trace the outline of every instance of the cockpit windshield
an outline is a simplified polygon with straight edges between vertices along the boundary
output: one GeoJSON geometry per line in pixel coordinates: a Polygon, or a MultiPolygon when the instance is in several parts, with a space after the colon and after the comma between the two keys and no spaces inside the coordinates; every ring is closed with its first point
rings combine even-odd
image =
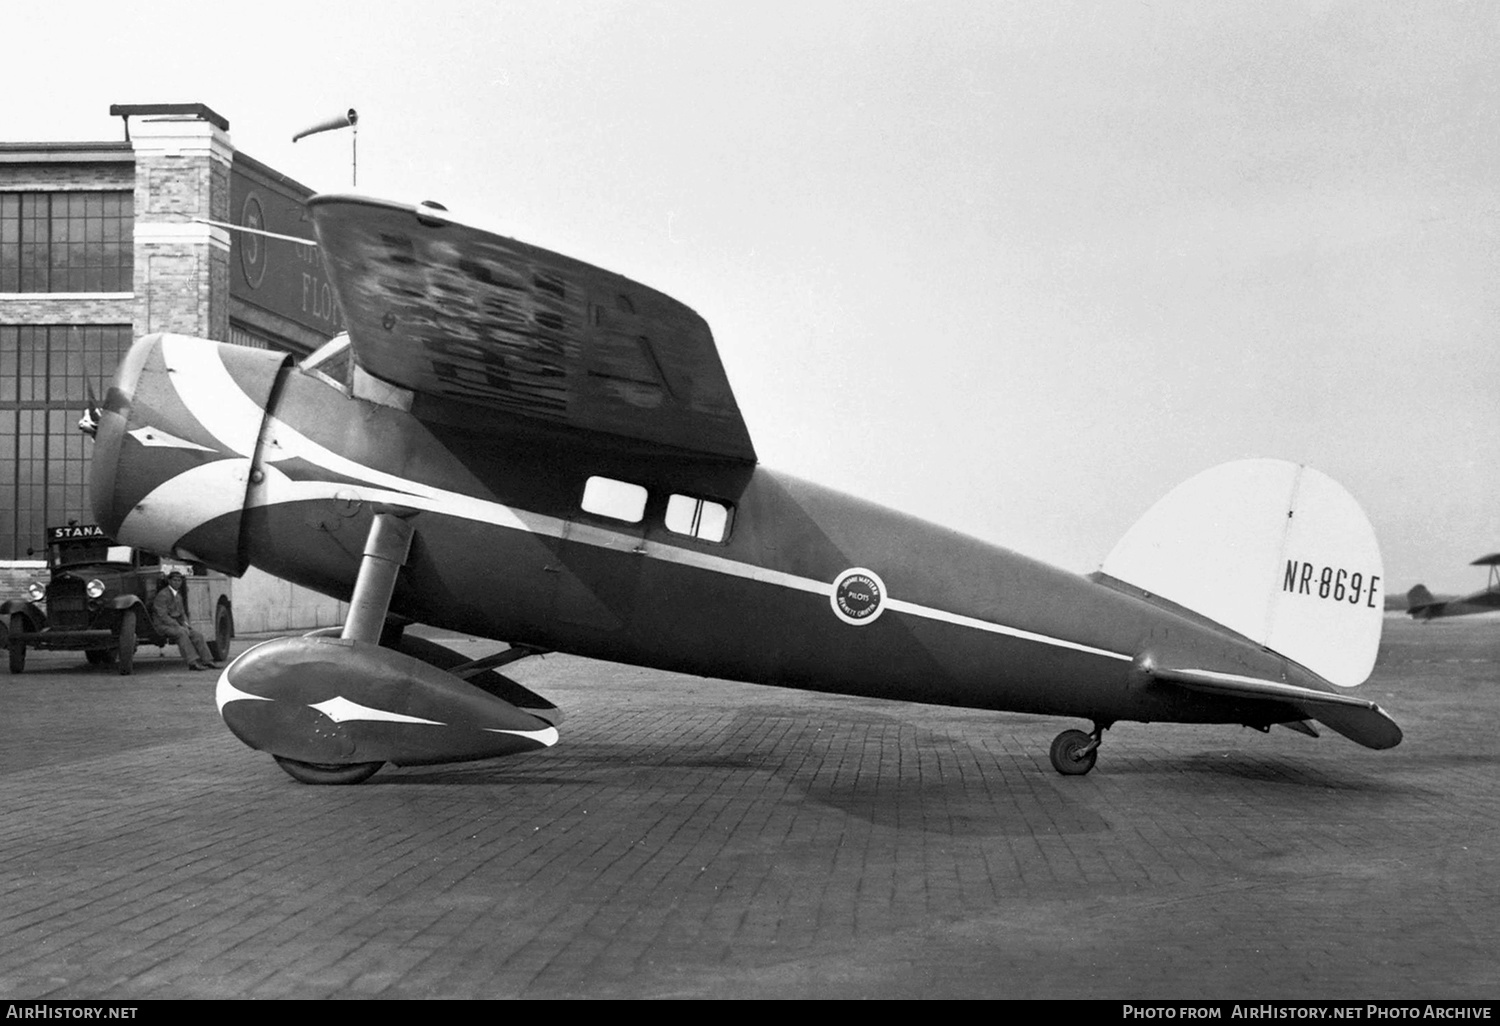
{"type": "Polygon", "coordinates": [[[301,362],[300,369],[306,373],[313,373],[323,377],[347,391],[352,388],[353,376],[353,354],[350,337],[346,334],[340,334],[331,339],[308,356],[301,362]]]}
{"type": "Polygon", "coordinates": [[[339,388],[347,395],[408,412],[412,408],[413,394],[410,390],[379,380],[360,367],[354,358],[354,349],[348,334],[341,334],[331,339],[303,360],[298,367],[303,373],[314,375],[339,388]]]}

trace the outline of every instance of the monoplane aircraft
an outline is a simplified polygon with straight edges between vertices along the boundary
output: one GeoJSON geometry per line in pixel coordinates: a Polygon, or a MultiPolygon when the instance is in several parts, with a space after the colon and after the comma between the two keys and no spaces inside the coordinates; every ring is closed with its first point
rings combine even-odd
{"type": "Polygon", "coordinates": [[[1085,718],[1093,729],[1063,731],[1050,750],[1059,773],[1088,773],[1107,727],[1122,720],[1285,726],[1316,736],[1315,720],[1369,748],[1396,746],[1402,732],[1375,704],[1348,693],[1372,671],[1382,626],[1382,563],[1371,526],[1347,491],[1314,469],[1272,459],[1235,462],[1200,473],[1149,510],[1091,577],[1063,572],[999,547],[761,466],[705,322],[684,304],[621,276],[468,224],[438,207],[323,194],[310,200],[318,243],[349,329],[307,359],[166,333],[140,338],[120,364],[98,423],[91,484],[98,523],[119,540],[238,574],[251,565],[351,603],[343,629],[271,640],[248,650],[223,671],[216,698],[229,729],[303,782],[356,783],[381,767],[494,757],[553,745],[561,717],[554,705],[497,671],[507,662],[550,651],[761,684],[935,704],[1085,718]],[[499,656],[474,661],[403,631],[414,622],[509,642],[499,656]]]}
{"type": "Polygon", "coordinates": [[[1408,612],[1412,618],[1426,621],[1438,618],[1493,612],[1500,609],[1500,552],[1475,559],[1470,565],[1489,567],[1488,580],[1485,588],[1465,597],[1449,599],[1436,599],[1425,586],[1418,584],[1407,592],[1408,612]]]}

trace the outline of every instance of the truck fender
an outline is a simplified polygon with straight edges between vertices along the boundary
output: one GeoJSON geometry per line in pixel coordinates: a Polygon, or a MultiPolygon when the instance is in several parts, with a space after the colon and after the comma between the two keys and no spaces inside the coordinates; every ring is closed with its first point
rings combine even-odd
{"type": "Polygon", "coordinates": [[[26,618],[28,632],[34,632],[44,628],[47,623],[47,618],[44,612],[34,603],[23,600],[9,600],[0,605],[0,614],[8,628],[10,616],[18,613],[26,618]]]}

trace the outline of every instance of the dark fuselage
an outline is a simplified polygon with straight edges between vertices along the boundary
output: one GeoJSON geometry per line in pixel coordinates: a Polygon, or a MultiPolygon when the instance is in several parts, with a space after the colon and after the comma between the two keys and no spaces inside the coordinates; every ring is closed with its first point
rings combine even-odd
{"type": "Polygon", "coordinates": [[[1138,669],[1141,658],[1166,653],[1218,670],[1308,683],[1311,675],[1249,641],[1161,605],[871,503],[753,465],[647,453],[545,431],[518,430],[493,413],[417,406],[413,412],[352,397],[323,378],[288,368],[274,393],[239,531],[242,558],[274,574],[342,598],[349,595],[374,511],[408,511],[416,535],[390,607],[399,616],[464,632],[615,661],[761,683],[931,703],[1114,720],[1262,721],[1268,708],[1158,685],[1138,669]],[[719,542],[668,529],[668,505],[673,495],[710,501],[728,511],[728,532],[719,542]],[[588,512],[581,505],[591,476],[645,489],[639,522],[588,512]],[[852,619],[838,613],[833,585],[850,570],[870,571],[883,593],[872,597],[855,574],[852,619]],[[293,459],[266,457],[296,449],[293,459]]]}
{"type": "Polygon", "coordinates": [[[387,392],[379,403],[271,353],[169,336],[149,336],[123,362],[100,425],[92,484],[99,523],[122,540],[239,573],[249,564],[333,596],[350,597],[374,514],[394,511],[414,533],[389,609],[409,620],[549,650],[750,682],[929,703],[1116,720],[1270,723],[1296,717],[1280,703],[1190,692],[1155,680],[1145,667],[1160,661],[1326,689],[1316,675],[1231,631],[1114,582],[1080,577],[926,522],[749,463],[670,453],[468,406],[387,392]],[[604,479],[615,491],[601,504],[589,480],[604,479]]]}

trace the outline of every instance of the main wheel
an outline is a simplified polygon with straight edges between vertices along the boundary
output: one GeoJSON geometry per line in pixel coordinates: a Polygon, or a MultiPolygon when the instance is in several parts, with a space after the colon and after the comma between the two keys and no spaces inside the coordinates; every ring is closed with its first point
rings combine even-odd
{"type": "Polygon", "coordinates": [[[273,755],[276,762],[288,775],[305,784],[331,784],[348,785],[361,783],[369,778],[383,766],[383,762],[371,762],[347,764],[331,764],[309,763],[273,755]]]}
{"type": "Polygon", "coordinates": [[[137,645],[136,638],[136,609],[127,609],[121,614],[118,638],[118,670],[121,675],[131,675],[133,668],[133,661],[137,645]]]}
{"type": "Polygon", "coordinates": [[[9,622],[8,648],[9,652],[9,669],[12,674],[19,674],[24,672],[27,651],[25,642],[17,639],[18,634],[24,633],[27,627],[25,617],[18,613],[12,615],[9,622]]]}
{"type": "Polygon", "coordinates": [[[1094,766],[1097,760],[1097,747],[1092,736],[1080,730],[1073,729],[1062,732],[1055,738],[1050,750],[1050,758],[1053,766],[1060,773],[1066,775],[1078,775],[1087,774],[1094,766]]]}
{"type": "Polygon", "coordinates": [[[85,650],[85,657],[87,662],[91,665],[104,665],[110,662],[113,654],[109,650],[93,649],[85,650]]]}
{"type": "Polygon", "coordinates": [[[225,662],[229,661],[230,644],[232,637],[232,622],[230,610],[227,606],[221,604],[217,609],[214,622],[215,628],[214,637],[210,642],[210,650],[216,662],[225,662]]]}

